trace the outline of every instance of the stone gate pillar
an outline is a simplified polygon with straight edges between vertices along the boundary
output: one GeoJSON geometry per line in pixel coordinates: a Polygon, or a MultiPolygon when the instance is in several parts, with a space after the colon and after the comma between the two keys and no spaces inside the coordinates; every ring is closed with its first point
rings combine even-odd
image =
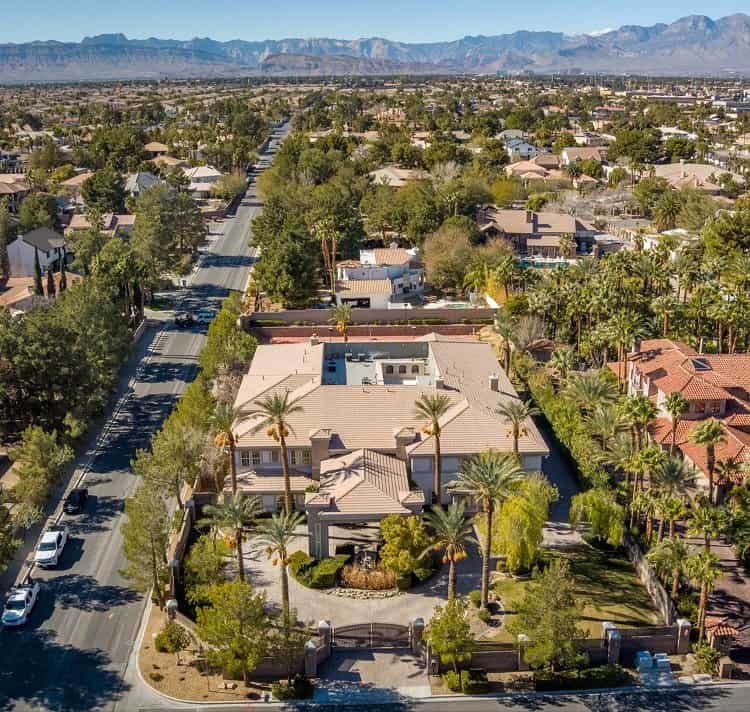
{"type": "Polygon", "coordinates": [[[531,668],[525,659],[525,649],[530,639],[526,634],[521,633],[517,635],[518,651],[517,669],[520,671],[526,671],[531,668]]]}
{"type": "Polygon", "coordinates": [[[418,617],[411,620],[409,624],[409,640],[412,653],[417,656],[421,654],[423,642],[422,639],[425,626],[423,618],[418,617]]]}
{"type": "Polygon", "coordinates": [[[687,619],[681,618],[676,621],[677,629],[677,633],[676,654],[680,655],[684,655],[690,652],[691,646],[690,639],[692,623],[687,619]]]}

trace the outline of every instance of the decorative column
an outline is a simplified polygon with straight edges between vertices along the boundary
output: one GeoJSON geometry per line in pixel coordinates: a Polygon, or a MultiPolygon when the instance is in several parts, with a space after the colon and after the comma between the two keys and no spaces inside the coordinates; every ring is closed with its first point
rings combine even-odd
{"type": "Polygon", "coordinates": [[[410,647],[413,654],[419,656],[422,650],[422,642],[425,625],[423,618],[418,617],[411,620],[409,624],[409,631],[410,647]]]}
{"type": "Polygon", "coordinates": [[[680,655],[684,655],[690,652],[691,646],[690,639],[692,623],[687,619],[681,618],[676,621],[677,629],[677,633],[676,654],[680,655]]]}

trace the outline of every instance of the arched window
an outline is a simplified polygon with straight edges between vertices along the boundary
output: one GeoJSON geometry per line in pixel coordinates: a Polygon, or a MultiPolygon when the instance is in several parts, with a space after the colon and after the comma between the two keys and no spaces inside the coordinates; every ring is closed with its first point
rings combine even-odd
{"type": "Polygon", "coordinates": [[[408,372],[407,371],[406,365],[400,365],[399,368],[399,374],[404,375],[408,372]]]}
{"type": "Polygon", "coordinates": [[[411,366],[411,373],[414,374],[419,374],[419,366],[415,364],[411,366]]]}
{"type": "Polygon", "coordinates": [[[393,365],[387,365],[385,370],[386,374],[392,375],[394,373],[394,369],[393,365]]]}

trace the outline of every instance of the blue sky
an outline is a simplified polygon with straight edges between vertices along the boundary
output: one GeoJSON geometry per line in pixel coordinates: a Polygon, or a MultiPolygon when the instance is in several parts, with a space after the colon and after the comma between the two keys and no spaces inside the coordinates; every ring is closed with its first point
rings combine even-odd
{"type": "Polygon", "coordinates": [[[206,35],[221,41],[236,38],[251,40],[320,36],[349,38],[379,36],[402,41],[431,41],[456,39],[468,34],[499,34],[520,29],[561,31],[571,33],[595,31],[627,24],[650,24],[670,21],[689,14],[706,14],[714,18],[742,11],[750,11],[747,1],[719,0],[696,2],[692,0],[632,0],[628,2],[606,0],[578,5],[560,0],[537,0],[529,4],[508,0],[127,0],[120,2],[109,0],[35,0],[25,3],[2,0],[0,15],[0,43],[52,39],[75,42],[87,35],[122,31],[130,38],[154,37],[183,39],[206,35]]]}

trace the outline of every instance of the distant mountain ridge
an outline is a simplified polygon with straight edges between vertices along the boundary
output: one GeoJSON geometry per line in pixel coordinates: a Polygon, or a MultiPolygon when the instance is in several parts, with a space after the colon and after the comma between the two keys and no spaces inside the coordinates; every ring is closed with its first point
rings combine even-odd
{"type": "Polygon", "coordinates": [[[320,38],[253,41],[235,40],[224,42],[199,37],[187,41],[153,38],[132,40],[118,33],[86,37],[80,42],[39,41],[20,44],[0,44],[0,82],[57,81],[154,78],[225,77],[269,74],[333,75],[413,73],[463,73],[492,74],[498,72],[602,72],[618,74],[685,75],[750,75],[750,16],[737,14],[715,20],[701,15],[686,16],[670,24],[661,23],[650,26],[627,25],[614,30],[571,36],[556,32],[524,30],[491,36],[467,36],[454,41],[427,43],[406,43],[375,37],[352,40],[320,38]]]}

